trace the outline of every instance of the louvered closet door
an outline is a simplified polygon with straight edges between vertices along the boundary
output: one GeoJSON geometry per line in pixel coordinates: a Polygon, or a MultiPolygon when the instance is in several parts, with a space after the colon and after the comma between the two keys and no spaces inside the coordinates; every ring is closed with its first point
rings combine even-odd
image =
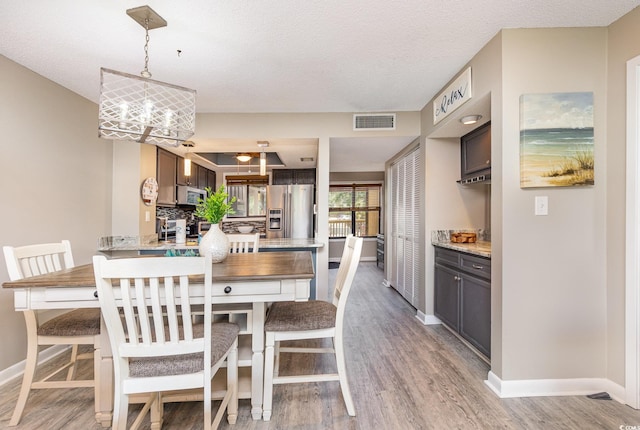
{"type": "Polygon", "coordinates": [[[417,148],[391,165],[391,242],[390,269],[388,274],[391,285],[408,301],[413,305],[417,307],[419,283],[419,213],[421,190],[419,188],[419,150],[417,148]]]}

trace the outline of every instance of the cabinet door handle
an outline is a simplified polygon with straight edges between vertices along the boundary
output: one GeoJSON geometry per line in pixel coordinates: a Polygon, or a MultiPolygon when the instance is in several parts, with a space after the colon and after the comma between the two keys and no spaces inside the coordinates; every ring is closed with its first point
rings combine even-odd
{"type": "Polygon", "coordinates": [[[478,269],[479,270],[484,269],[484,267],[480,265],[474,264],[472,264],[472,266],[474,269],[478,269]]]}

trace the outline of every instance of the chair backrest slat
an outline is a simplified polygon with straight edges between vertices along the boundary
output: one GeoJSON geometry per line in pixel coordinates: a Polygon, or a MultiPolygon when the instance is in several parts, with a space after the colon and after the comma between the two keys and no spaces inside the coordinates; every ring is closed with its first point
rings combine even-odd
{"type": "MultiPolygon", "coordinates": [[[[205,306],[211,310],[211,269],[207,270],[207,262],[211,266],[211,257],[166,257],[121,259],[109,260],[101,256],[96,256],[93,260],[99,299],[112,344],[112,349],[122,357],[165,356],[198,352],[203,352],[210,347],[210,329],[204,328],[205,337],[194,338],[190,300],[194,290],[189,288],[189,276],[201,276],[208,274],[209,280],[205,282],[205,290],[209,290],[209,298],[205,293],[205,306]],[[120,309],[124,315],[124,322],[122,321],[120,309]]],[[[205,320],[212,321],[205,311],[205,320]]]]}
{"type": "Polygon", "coordinates": [[[74,267],[74,262],[71,250],[71,246],[69,240],[64,240],[59,243],[53,243],[29,245],[20,247],[4,246],[3,249],[10,279],[15,280],[44,274],[59,271],[63,269],[74,267]]]}
{"type": "Polygon", "coordinates": [[[181,311],[183,315],[183,324],[184,338],[188,340],[193,340],[192,318],[191,305],[189,299],[189,284],[188,277],[180,277],[180,303],[181,311]]]}
{"type": "Polygon", "coordinates": [[[250,252],[257,253],[259,249],[260,232],[253,234],[226,234],[229,241],[230,253],[246,253],[250,252]]]}

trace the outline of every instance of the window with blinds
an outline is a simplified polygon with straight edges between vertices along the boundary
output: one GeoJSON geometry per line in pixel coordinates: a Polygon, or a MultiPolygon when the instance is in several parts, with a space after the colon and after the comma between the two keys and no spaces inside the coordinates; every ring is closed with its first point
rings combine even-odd
{"type": "Polygon", "coordinates": [[[375,237],[380,231],[380,214],[381,184],[352,184],[350,185],[331,185],[329,191],[329,238],[336,238],[346,237],[349,233],[362,237],[375,237]]]}
{"type": "Polygon", "coordinates": [[[266,216],[266,188],[268,184],[268,176],[252,175],[228,175],[225,179],[229,198],[237,198],[232,205],[233,213],[227,216],[231,218],[262,216],[266,216]]]}
{"type": "Polygon", "coordinates": [[[419,147],[417,147],[405,156],[399,159],[390,166],[390,200],[391,234],[387,234],[389,255],[387,262],[389,282],[403,297],[413,305],[418,307],[420,280],[420,252],[419,248],[420,224],[420,202],[421,194],[419,172],[420,155],[419,147]]]}

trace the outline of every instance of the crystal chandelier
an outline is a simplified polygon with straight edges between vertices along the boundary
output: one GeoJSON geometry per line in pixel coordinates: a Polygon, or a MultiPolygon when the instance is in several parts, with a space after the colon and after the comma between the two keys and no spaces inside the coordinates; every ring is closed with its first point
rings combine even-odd
{"type": "Polygon", "coordinates": [[[99,112],[99,137],[115,140],[129,140],[160,145],[177,147],[193,135],[195,128],[195,103],[196,91],[186,88],[157,81],[151,79],[151,74],[148,70],[148,57],[149,30],[166,26],[167,22],[148,6],[144,6],[127,10],[127,14],[145,28],[146,35],[145,44],[145,65],[140,77],[104,68],[101,68],[101,82],[99,112]]]}

